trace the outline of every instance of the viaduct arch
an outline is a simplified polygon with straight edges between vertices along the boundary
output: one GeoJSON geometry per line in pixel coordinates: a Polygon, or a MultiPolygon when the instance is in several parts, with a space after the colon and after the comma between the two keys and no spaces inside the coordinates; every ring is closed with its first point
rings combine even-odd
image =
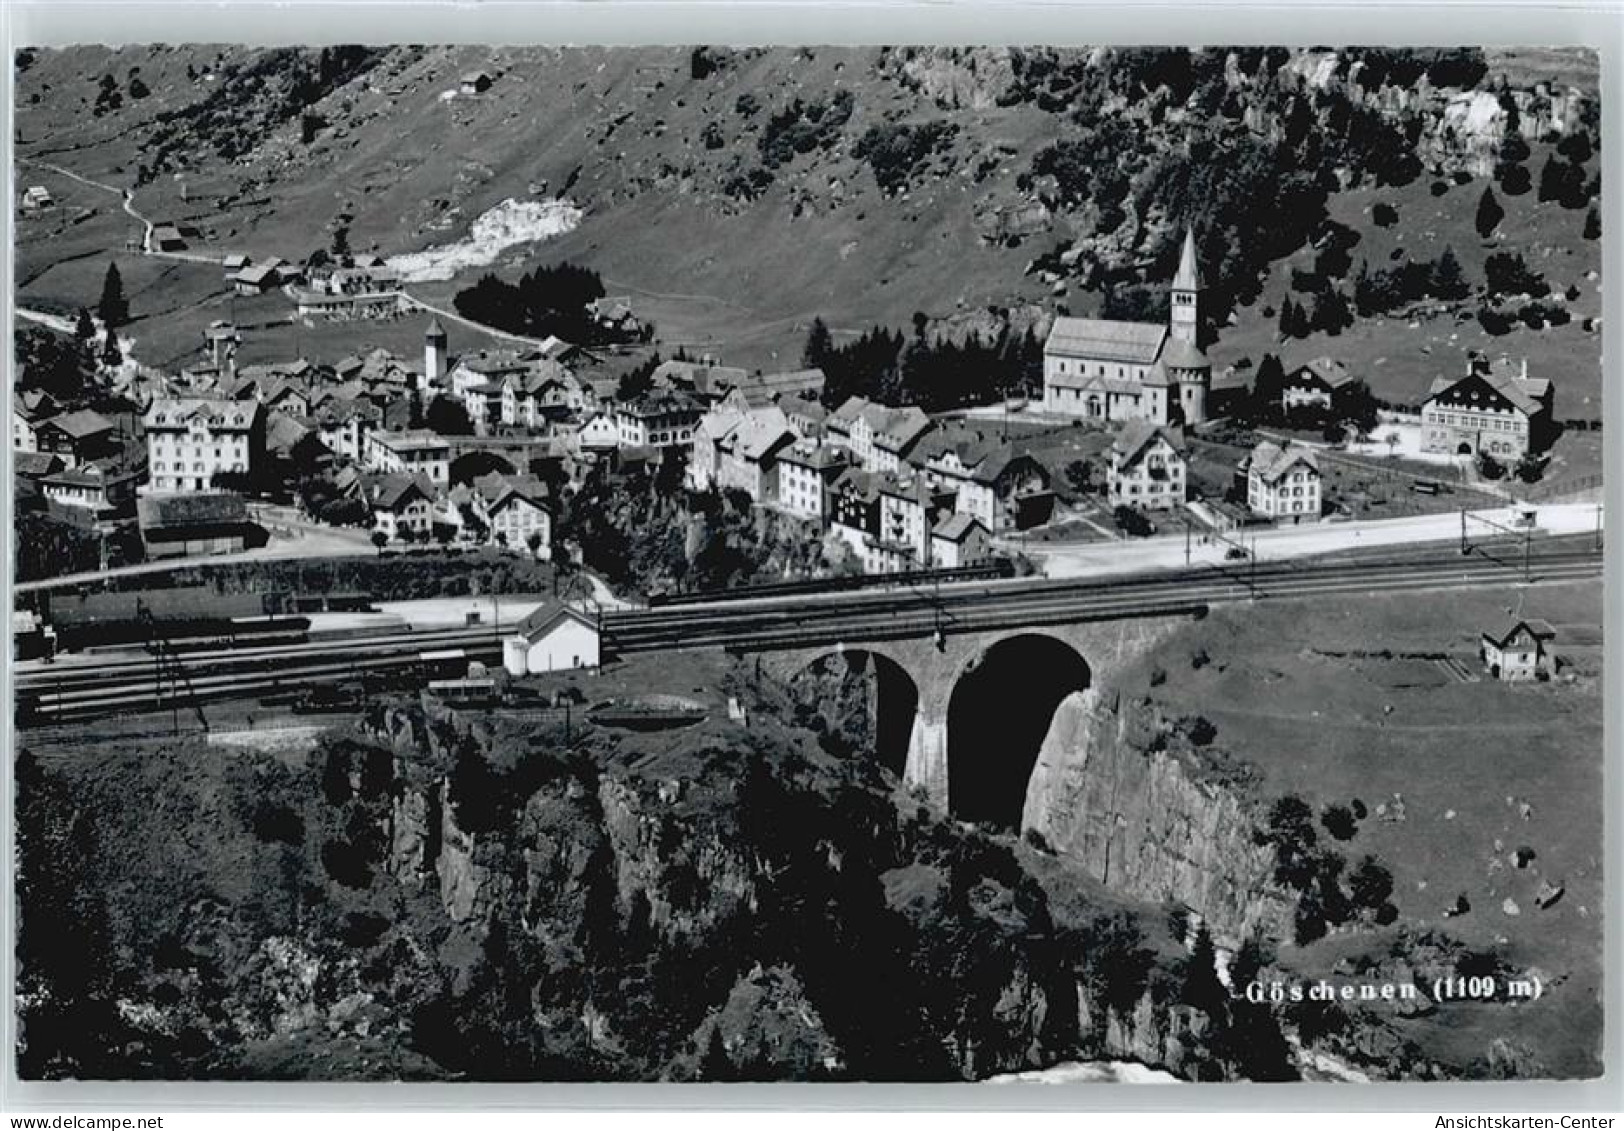
{"type": "Polygon", "coordinates": [[[879,693],[876,714],[884,719],[877,754],[895,770],[903,720],[911,714],[905,753],[901,757],[901,783],[930,806],[968,820],[1018,831],[1027,788],[1040,748],[1058,706],[1069,694],[1104,684],[1188,620],[1188,616],[1160,616],[947,635],[944,640],[917,639],[851,642],[759,653],[759,669],[791,685],[811,667],[829,657],[853,657],[843,662],[874,670],[879,693]]]}

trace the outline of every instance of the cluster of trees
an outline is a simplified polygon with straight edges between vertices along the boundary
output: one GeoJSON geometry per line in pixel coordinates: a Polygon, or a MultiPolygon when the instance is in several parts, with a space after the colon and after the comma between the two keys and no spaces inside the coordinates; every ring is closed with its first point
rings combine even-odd
{"type": "MultiPolygon", "coordinates": [[[[1254,833],[1255,843],[1272,848],[1274,855],[1273,881],[1296,894],[1295,936],[1299,946],[1324,937],[1329,927],[1366,915],[1383,924],[1395,921],[1399,912],[1391,900],[1394,888],[1391,874],[1374,856],[1364,856],[1350,872],[1343,854],[1320,844],[1312,807],[1294,794],[1280,797],[1269,809],[1264,826],[1254,833]]],[[[1342,815],[1334,806],[1324,814],[1325,827],[1336,839],[1345,840],[1353,835],[1342,815]]],[[[1364,805],[1356,801],[1348,813],[1357,820],[1364,805]]]]}
{"type": "Polygon", "coordinates": [[[850,89],[840,89],[830,99],[805,102],[798,98],[768,116],[758,140],[758,149],[764,166],[769,170],[776,169],[793,161],[796,156],[831,147],[839,138],[854,109],[855,97],[850,89]]]}
{"type": "Polygon", "coordinates": [[[1335,286],[1326,285],[1312,295],[1311,302],[1298,303],[1288,295],[1282,302],[1278,314],[1278,333],[1282,341],[1306,337],[1315,332],[1321,332],[1334,336],[1353,323],[1353,311],[1347,296],[1335,286]]]}
{"type": "Polygon", "coordinates": [[[920,124],[898,123],[885,123],[872,126],[858,139],[852,151],[854,156],[868,163],[883,194],[894,195],[905,189],[918,166],[933,154],[946,149],[957,132],[957,127],[945,119],[920,124]]]}
{"type": "Polygon", "coordinates": [[[1407,259],[1393,266],[1373,269],[1362,259],[1355,277],[1353,292],[1354,305],[1361,316],[1384,313],[1430,297],[1444,301],[1456,301],[1466,298],[1471,289],[1460,263],[1452,249],[1447,246],[1435,260],[1419,262],[1407,259]]]}
{"type": "Polygon", "coordinates": [[[453,305],[462,316],[505,331],[537,337],[554,335],[572,342],[582,343],[602,340],[603,333],[587,306],[605,294],[601,279],[595,271],[568,262],[530,271],[511,284],[492,274],[484,274],[473,286],[457,292],[453,305]]]}
{"type": "Polygon", "coordinates": [[[826,375],[825,402],[834,407],[855,394],[891,406],[916,405],[929,413],[996,401],[1002,397],[1042,386],[1042,345],[1032,327],[1019,333],[1005,321],[990,340],[974,331],[961,340],[927,336],[928,317],[916,313],[912,336],[875,326],[844,346],[836,344],[821,318],[813,321],[802,356],[806,365],[821,368],[826,375]]]}

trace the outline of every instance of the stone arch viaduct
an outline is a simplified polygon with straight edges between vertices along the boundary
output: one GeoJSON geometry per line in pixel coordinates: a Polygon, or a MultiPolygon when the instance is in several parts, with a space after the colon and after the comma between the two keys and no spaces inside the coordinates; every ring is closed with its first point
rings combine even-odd
{"type": "Polygon", "coordinates": [[[1060,702],[1070,692],[1118,686],[1118,675],[1191,618],[1186,614],[952,633],[943,637],[874,641],[854,640],[758,652],[758,670],[790,685],[823,657],[864,652],[902,672],[912,686],[913,713],[902,774],[903,784],[936,809],[973,820],[984,815],[981,808],[999,802],[983,794],[1005,792],[1001,823],[1010,825],[1008,799],[1013,795],[1015,824],[1039,745],[1060,702]],[[1002,698],[970,695],[978,678],[994,674],[999,678],[988,686],[1014,690],[1002,698]]]}

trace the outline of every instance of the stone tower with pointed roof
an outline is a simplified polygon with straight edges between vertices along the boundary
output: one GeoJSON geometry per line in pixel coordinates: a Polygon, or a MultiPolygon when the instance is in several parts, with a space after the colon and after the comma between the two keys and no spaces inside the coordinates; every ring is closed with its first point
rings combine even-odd
{"type": "Polygon", "coordinates": [[[1198,346],[1200,333],[1199,297],[1201,288],[1193,230],[1186,229],[1179,265],[1170,286],[1170,330],[1173,337],[1198,346]]]}
{"type": "Polygon", "coordinates": [[[447,370],[447,355],[448,339],[445,331],[436,317],[432,319],[425,332],[425,345],[423,381],[425,386],[436,385],[444,377],[447,370]]]}

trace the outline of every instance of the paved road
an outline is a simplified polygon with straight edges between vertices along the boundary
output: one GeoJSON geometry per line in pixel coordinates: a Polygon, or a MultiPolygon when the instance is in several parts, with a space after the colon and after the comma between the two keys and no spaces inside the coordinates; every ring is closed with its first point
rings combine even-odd
{"type": "MultiPolygon", "coordinates": [[[[1369,520],[1271,528],[1244,535],[1247,546],[1254,546],[1259,561],[1274,561],[1349,550],[1459,540],[1461,532],[1461,514],[1457,512],[1395,519],[1369,520]]],[[[1145,570],[1183,568],[1187,542],[1182,534],[1126,542],[1067,544],[1004,543],[1032,559],[1044,575],[1057,578],[1111,575],[1145,570]]],[[[1581,534],[1596,531],[1601,510],[1593,504],[1555,504],[1536,507],[1538,535],[1581,534]]],[[[1488,525],[1490,521],[1509,528],[1518,514],[1514,507],[1469,511],[1468,535],[1480,539],[1499,534],[1488,525]]],[[[1202,544],[1198,539],[1189,547],[1191,564],[1221,564],[1229,547],[1215,540],[1202,544]]]]}

